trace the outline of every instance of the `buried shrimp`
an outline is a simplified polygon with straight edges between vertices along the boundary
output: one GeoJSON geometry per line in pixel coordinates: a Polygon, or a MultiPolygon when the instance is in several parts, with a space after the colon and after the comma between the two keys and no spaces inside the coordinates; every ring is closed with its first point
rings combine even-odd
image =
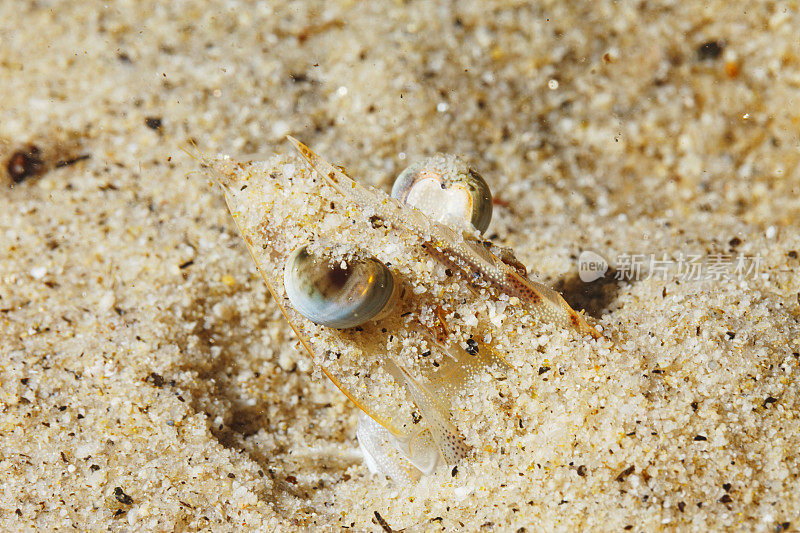
{"type": "Polygon", "coordinates": [[[268,288],[300,342],[322,372],[359,408],[357,435],[368,468],[405,484],[468,455],[469,448],[452,418],[453,403],[481,373],[512,371],[504,354],[530,349],[529,331],[543,321],[574,330],[578,335],[600,338],[600,334],[555,291],[531,279],[511,251],[482,238],[492,216],[492,192],[480,174],[456,157],[440,154],[408,167],[396,180],[391,195],[359,184],[292,137],[288,138],[303,158],[278,156],[264,162],[236,162],[228,158],[203,160],[224,192],[226,203],[268,288]]]}

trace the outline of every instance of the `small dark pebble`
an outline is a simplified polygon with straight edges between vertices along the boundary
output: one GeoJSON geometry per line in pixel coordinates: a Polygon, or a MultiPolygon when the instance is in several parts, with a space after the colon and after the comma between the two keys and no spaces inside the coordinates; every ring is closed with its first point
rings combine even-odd
{"type": "Polygon", "coordinates": [[[61,168],[70,166],[75,164],[81,161],[87,160],[91,158],[91,154],[84,154],[66,159],[57,161],[55,164],[55,168],[61,168]]]}
{"type": "Polygon", "coordinates": [[[538,375],[541,375],[549,371],[551,368],[547,366],[540,366],[538,370],[538,375]]]}
{"type": "Polygon", "coordinates": [[[297,484],[297,478],[294,476],[290,475],[285,478],[286,482],[292,484],[297,484]]]}
{"type": "Polygon", "coordinates": [[[394,530],[393,530],[385,520],[379,513],[377,510],[373,512],[376,520],[383,530],[388,533],[393,533],[394,530]]]}
{"type": "Polygon", "coordinates": [[[737,237],[735,237],[731,239],[730,238],[729,245],[732,248],[734,248],[738,246],[742,243],[741,239],[737,237]]]}
{"type": "Polygon", "coordinates": [[[727,336],[729,340],[731,340],[735,338],[735,332],[729,331],[727,333],[726,331],[726,336],[727,336]]]}
{"type": "Polygon", "coordinates": [[[452,470],[451,471],[451,477],[455,477],[457,475],[458,471],[457,466],[454,466],[452,470]]]}
{"type": "Polygon", "coordinates": [[[194,261],[192,260],[188,260],[180,265],[179,268],[180,269],[184,269],[194,264],[194,261]]]}
{"type": "Polygon", "coordinates": [[[621,482],[629,475],[633,473],[635,469],[635,465],[631,465],[631,466],[627,468],[623,471],[617,476],[616,481],[621,482]]]}
{"type": "Polygon", "coordinates": [[[471,355],[477,355],[479,351],[478,348],[477,342],[472,339],[467,339],[466,342],[467,346],[466,351],[471,355]]]}
{"type": "Polygon", "coordinates": [[[731,488],[731,484],[729,483],[724,483],[722,486],[725,491],[728,492],[729,492],[731,488]]]}
{"type": "Polygon", "coordinates": [[[586,476],[587,471],[587,467],[584,465],[579,465],[577,469],[577,474],[582,477],[586,476]]]}
{"type": "Polygon", "coordinates": [[[232,473],[228,473],[227,476],[230,479],[235,479],[236,475],[232,473]]]}
{"type": "Polygon", "coordinates": [[[788,530],[791,524],[791,523],[787,521],[782,523],[778,526],[782,529],[780,530],[788,530]]]}
{"type": "Polygon", "coordinates": [[[680,512],[684,512],[686,506],[685,502],[681,501],[682,502],[678,502],[677,506],[680,512]]]}
{"type": "Polygon", "coordinates": [[[422,420],[422,416],[417,413],[416,411],[412,411],[411,415],[412,417],[412,423],[417,424],[422,420]]]}
{"type": "Polygon", "coordinates": [[[152,372],[145,381],[150,381],[154,386],[159,387],[159,388],[163,386],[165,382],[163,377],[160,375],[154,372],[152,372]]]}
{"type": "Polygon", "coordinates": [[[155,130],[159,130],[162,126],[162,119],[159,117],[145,117],[145,125],[149,128],[155,130]]]}
{"type": "Polygon", "coordinates": [[[711,40],[701,44],[697,49],[697,56],[700,61],[709,60],[714,60],[720,57],[724,47],[724,43],[715,40],[711,40]]]}
{"type": "Polygon", "coordinates": [[[421,353],[422,358],[423,357],[427,357],[431,355],[431,351],[430,350],[426,350],[426,351],[421,353]]]}
{"type": "Polygon", "coordinates": [[[730,503],[732,502],[732,498],[727,494],[724,494],[719,500],[719,502],[724,503],[730,503]]]}
{"type": "Polygon", "coordinates": [[[29,177],[34,176],[40,173],[44,170],[44,163],[40,156],[41,153],[38,147],[32,145],[23,150],[19,150],[13,153],[9,159],[7,165],[7,171],[12,180],[16,183],[20,183],[29,177]]]}
{"type": "Polygon", "coordinates": [[[123,491],[122,487],[116,487],[114,490],[114,495],[117,501],[125,505],[130,505],[133,503],[133,499],[123,491]]]}
{"type": "Polygon", "coordinates": [[[451,277],[453,274],[452,270],[448,268],[446,269],[445,270],[445,274],[446,276],[451,277]]]}
{"type": "Polygon", "coordinates": [[[696,401],[694,401],[690,404],[693,410],[694,411],[696,412],[698,408],[698,402],[696,401]]]}
{"type": "Polygon", "coordinates": [[[707,437],[706,437],[702,435],[697,435],[692,439],[695,441],[707,441],[707,437]]]}
{"type": "Polygon", "coordinates": [[[633,525],[626,525],[624,528],[624,530],[628,531],[632,529],[633,529],[633,525]]]}
{"type": "Polygon", "coordinates": [[[766,408],[769,405],[777,402],[778,400],[775,398],[771,396],[768,396],[764,401],[762,405],[762,407],[766,408]]]}
{"type": "Polygon", "coordinates": [[[793,250],[787,253],[787,256],[792,259],[797,259],[798,257],[798,252],[793,250]]]}
{"type": "Polygon", "coordinates": [[[92,472],[99,470],[101,468],[98,465],[94,464],[93,464],[89,467],[92,472]]]}

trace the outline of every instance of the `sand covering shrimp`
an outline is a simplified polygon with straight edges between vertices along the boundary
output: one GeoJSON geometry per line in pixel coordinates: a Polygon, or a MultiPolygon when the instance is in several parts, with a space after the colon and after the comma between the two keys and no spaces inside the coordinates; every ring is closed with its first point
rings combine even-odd
{"type": "Polygon", "coordinates": [[[485,229],[491,212],[491,195],[479,175],[451,156],[438,156],[401,174],[392,196],[359,183],[293,138],[288,138],[303,158],[276,156],[267,161],[238,162],[225,158],[203,160],[225,195],[226,202],[265,283],[301,343],[318,367],[360,410],[357,435],[369,468],[404,483],[463,458],[470,450],[452,420],[454,401],[479,374],[512,372],[503,354],[527,348],[525,330],[545,321],[575,330],[579,335],[600,338],[600,334],[555,291],[529,278],[511,251],[484,239],[478,228],[485,229]]]}

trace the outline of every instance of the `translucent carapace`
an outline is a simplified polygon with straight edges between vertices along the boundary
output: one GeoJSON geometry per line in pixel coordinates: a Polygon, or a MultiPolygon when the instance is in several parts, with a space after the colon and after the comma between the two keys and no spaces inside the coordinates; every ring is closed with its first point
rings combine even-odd
{"type": "Polygon", "coordinates": [[[598,339],[600,335],[553,290],[528,278],[513,254],[483,239],[474,227],[464,224],[447,224],[379,190],[361,185],[293,138],[289,139],[303,158],[278,156],[262,162],[238,162],[225,158],[203,161],[223,190],[228,207],[266,284],[298,338],[319,368],[360,410],[358,437],[368,466],[403,483],[435,470],[439,464],[456,462],[469,451],[452,419],[453,402],[480,373],[510,371],[503,354],[525,347],[526,335],[518,333],[546,321],[598,339]]]}

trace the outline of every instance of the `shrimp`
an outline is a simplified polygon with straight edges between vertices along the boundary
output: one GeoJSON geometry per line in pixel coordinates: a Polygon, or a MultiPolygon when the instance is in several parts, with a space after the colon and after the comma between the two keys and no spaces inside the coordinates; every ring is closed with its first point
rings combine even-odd
{"type": "Polygon", "coordinates": [[[292,137],[288,138],[301,157],[275,156],[267,161],[237,162],[225,157],[202,161],[221,188],[231,214],[270,293],[302,345],[321,372],[359,408],[357,438],[369,469],[403,483],[411,482],[445,464],[453,465],[469,453],[469,448],[453,420],[454,401],[483,373],[513,372],[505,354],[525,348],[530,339],[518,332],[546,321],[575,331],[579,336],[602,337],[581,314],[574,311],[555,290],[530,279],[512,252],[481,237],[491,214],[491,194],[479,174],[451,156],[442,156],[409,168],[399,177],[392,195],[360,184],[292,137]]]}

